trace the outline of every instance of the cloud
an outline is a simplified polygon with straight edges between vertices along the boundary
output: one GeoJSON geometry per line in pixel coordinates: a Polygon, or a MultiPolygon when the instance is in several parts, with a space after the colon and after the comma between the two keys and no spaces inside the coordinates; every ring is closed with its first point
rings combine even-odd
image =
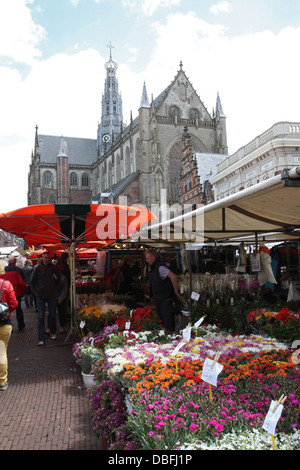
{"type": "MultiPolygon", "coordinates": [[[[295,45],[300,43],[300,28],[287,27],[276,34],[267,30],[251,34],[230,36],[224,25],[204,21],[194,12],[171,14],[163,21],[158,21],[150,23],[153,45],[147,66],[139,73],[133,72],[132,61],[125,63],[115,57],[119,65],[117,74],[123,101],[124,120],[129,122],[131,109],[134,119],[138,113],[143,84],[145,79],[149,98],[156,97],[171,83],[179,68],[179,62],[183,60],[183,68],[210,113],[215,105],[217,93],[219,91],[227,121],[227,133],[230,154],[234,152],[279,121],[299,121],[299,109],[298,78],[300,74],[300,65],[295,58],[295,45]],[[283,64],[289,64],[289,70],[283,64]]],[[[35,124],[39,126],[39,133],[79,137],[96,138],[97,126],[101,116],[101,100],[104,86],[106,57],[102,57],[94,48],[68,54],[56,54],[45,60],[41,58],[39,46],[46,34],[44,30],[34,23],[28,9],[28,1],[7,0],[4,20],[1,0],[0,5],[0,54],[4,51],[8,63],[0,67],[0,151],[1,161],[5,163],[5,173],[9,176],[13,175],[16,190],[12,190],[9,178],[1,182],[3,194],[7,195],[1,202],[1,211],[5,212],[27,204],[27,177],[34,140],[35,124]],[[25,77],[12,63],[21,60],[31,66],[25,77]],[[11,3],[20,8],[15,22],[12,12],[11,3]],[[3,47],[3,26],[7,34],[7,47],[3,47]],[[22,11],[24,15],[20,23],[19,15],[22,11]]],[[[152,4],[158,8],[163,2],[152,4]]],[[[136,51],[132,50],[132,60],[136,51]]]]}
{"type": "Polygon", "coordinates": [[[227,1],[222,1],[212,6],[210,9],[211,12],[216,15],[220,13],[230,13],[233,9],[232,5],[227,1]]]}
{"type": "MultiPolygon", "coordinates": [[[[224,26],[205,22],[194,13],[184,15],[179,13],[175,15],[170,15],[165,23],[159,22],[154,23],[156,40],[151,59],[144,72],[149,95],[154,94],[154,98],[169,84],[179,68],[179,61],[183,60],[183,67],[209,112],[215,107],[217,91],[219,91],[227,121],[227,129],[229,152],[233,153],[277,122],[285,120],[299,121],[298,110],[299,110],[298,79],[300,72],[300,64],[295,60],[293,44],[298,44],[300,40],[300,28],[287,27],[276,34],[268,30],[256,33],[231,37],[224,26]],[[289,74],[283,64],[292,64],[293,72],[289,74]]],[[[131,97],[135,97],[132,89],[131,97]]]]}
{"type": "Polygon", "coordinates": [[[178,6],[181,4],[181,0],[122,0],[124,8],[129,8],[133,10],[141,11],[145,16],[152,16],[156,10],[162,7],[170,8],[174,6],[178,6]]]}
{"type": "Polygon", "coordinates": [[[46,31],[42,27],[34,23],[29,9],[28,4],[33,3],[33,0],[1,0],[0,5],[0,56],[11,58],[20,63],[32,64],[34,60],[42,55],[38,47],[39,43],[46,37],[46,31]]]}

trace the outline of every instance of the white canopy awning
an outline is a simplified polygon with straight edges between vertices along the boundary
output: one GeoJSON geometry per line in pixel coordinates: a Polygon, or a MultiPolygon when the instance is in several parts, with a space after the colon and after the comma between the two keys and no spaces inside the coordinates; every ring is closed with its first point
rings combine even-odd
{"type": "Polygon", "coordinates": [[[220,200],[164,222],[158,223],[154,220],[146,232],[144,231],[139,234],[141,241],[181,243],[205,243],[211,241],[222,243],[227,243],[236,240],[254,242],[262,240],[275,242],[279,241],[300,239],[300,166],[284,172],[265,181],[220,200]]]}

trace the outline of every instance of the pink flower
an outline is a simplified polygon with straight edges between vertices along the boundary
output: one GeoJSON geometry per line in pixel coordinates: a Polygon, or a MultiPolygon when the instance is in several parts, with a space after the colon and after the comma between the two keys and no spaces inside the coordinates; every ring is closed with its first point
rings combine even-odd
{"type": "Polygon", "coordinates": [[[191,431],[196,431],[198,427],[197,426],[195,423],[192,423],[189,428],[191,431]]]}
{"type": "Polygon", "coordinates": [[[164,426],[164,422],[163,421],[159,421],[154,427],[157,429],[162,429],[160,428],[164,426]]]}
{"type": "Polygon", "coordinates": [[[215,429],[218,431],[223,431],[224,429],[223,425],[222,425],[218,423],[215,425],[215,429]]]}

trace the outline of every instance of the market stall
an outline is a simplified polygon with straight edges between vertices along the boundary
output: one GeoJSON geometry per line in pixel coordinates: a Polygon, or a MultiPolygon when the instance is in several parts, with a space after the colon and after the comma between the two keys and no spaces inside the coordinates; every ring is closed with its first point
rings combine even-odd
{"type": "Polygon", "coordinates": [[[84,205],[68,204],[44,204],[29,206],[0,215],[0,228],[7,232],[12,233],[25,240],[28,245],[38,247],[44,244],[56,245],[56,249],[62,246],[69,250],[70,258],[70,267],[72,275],[71,290],[71,310],[73,319],[76,295],[75,270],[75,249],[81,247],[88,243],[96,243],[104,248],[114,241],[127,238],[131,233],[140,228],[155,216],[144,207],[131,207],[109,204],[88,204],[84,205]]]}

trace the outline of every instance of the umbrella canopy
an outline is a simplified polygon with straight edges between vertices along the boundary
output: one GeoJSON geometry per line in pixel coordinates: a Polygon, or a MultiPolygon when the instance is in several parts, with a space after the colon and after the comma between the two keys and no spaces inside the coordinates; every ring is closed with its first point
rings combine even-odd
{"type": "Polygon", "coordinates": [[[38,246],[42,244],[83,245],[90,242],[96,242],[105,245],[117,240],[127,238],[133,233],[155,217],[152,213],[142,206],[131,207],[109,204],[88,204],[82,205],[70,204],[43,204],[29,206],[0,215],[0,229],[12,233],[25,240],[28,246],[38,246]]]}

